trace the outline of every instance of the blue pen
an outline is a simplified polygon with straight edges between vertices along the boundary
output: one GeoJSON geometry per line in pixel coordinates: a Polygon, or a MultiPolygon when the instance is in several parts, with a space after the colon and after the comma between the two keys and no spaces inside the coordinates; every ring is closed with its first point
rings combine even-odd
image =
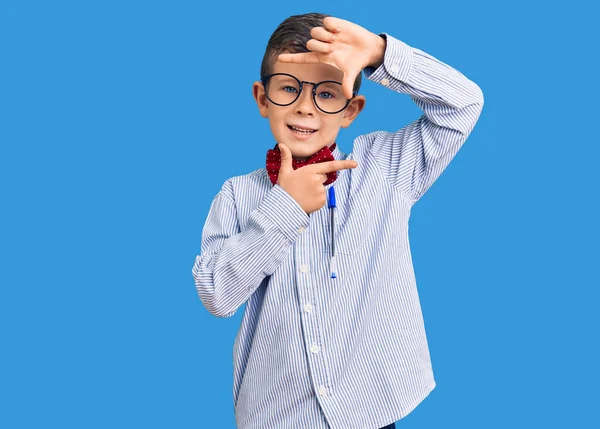
{"type": "Polygon", "coordinates": [[[333,184],[328,190],[329,202],[328,207],[330,211],[330,215],[331,243],[331,258],[330,262],[331,278],[337,278],[336,270],[337,272],[335,253],[334,228],[335,210],[336,207],[335,192],[333,184]]]}

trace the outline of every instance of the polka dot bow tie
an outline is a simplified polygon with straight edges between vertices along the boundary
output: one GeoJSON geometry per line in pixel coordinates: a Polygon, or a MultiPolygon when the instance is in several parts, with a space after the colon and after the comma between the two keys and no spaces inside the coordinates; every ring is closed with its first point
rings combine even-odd
{"type": "MultiPolygon", "coordinates": [[[[315,153],[309,159],[300,161],[298,160],[292,159],[292,165],[294,170],[310,164],[336,160],[333,155],[333,151],[336,147],[336,143],[333,143],[333,145],[329,147],[326,146],[315,153]]],[[[266,164],[266,168],[270,179],[274,186],[277,183],[279,170],[281,166],[281,154],[277,145],[275,148],[267,151],[266,164]]],[[[327,180],[323,183],[326,185],[333,183],[337,177],[336,171],[327,173],[327,180]]]]}

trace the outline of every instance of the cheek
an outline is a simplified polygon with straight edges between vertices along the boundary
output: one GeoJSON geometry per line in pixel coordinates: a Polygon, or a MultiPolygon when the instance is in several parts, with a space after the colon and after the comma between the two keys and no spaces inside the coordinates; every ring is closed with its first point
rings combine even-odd
{"type": "Polygon", "coordinates": [[[327,133],[335,133],[338,131],[342,124],[342,119],[341,117],[339,118],[331,118],[331,120],[326,121],[325,124],[325,128],[327,133]]]}
{"type": "Polygon", "coordinates": [[[277,138],[283,137],[285,132],[287,128],[285,124],[285,122],[282,117],[273,115],[269,117],[270,126],[272,134],[277,138]]]}
{"type": "Polygon", "coordinates": [[[277,128],[281,128],[285,126],[285,124],[284,115],[280,112],[276,110],[271,110],[269,116],[272,126],[272,127],[277,128]]]}

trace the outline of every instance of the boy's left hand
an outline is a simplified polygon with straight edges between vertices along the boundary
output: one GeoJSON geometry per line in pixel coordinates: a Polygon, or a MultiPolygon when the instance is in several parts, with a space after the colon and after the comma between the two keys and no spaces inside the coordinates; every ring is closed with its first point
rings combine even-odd
{"type": "Polygon", "coordinates": [[[306,53],[280,54],[277,60],[287,63],[298,63],[302,64],[313,63],[325,63],[340,69],[344,74],[342,85],[343,92],[347,99],[352,98],[352,91],[355,79],[366,66],[378,67],[383,61],[386,44],[385,39],[352,22],[333,17],[326,17],[323,21],[323,27],[316,27],[311,30],[312,39],[305,45],[311,52],[306,53]]]}

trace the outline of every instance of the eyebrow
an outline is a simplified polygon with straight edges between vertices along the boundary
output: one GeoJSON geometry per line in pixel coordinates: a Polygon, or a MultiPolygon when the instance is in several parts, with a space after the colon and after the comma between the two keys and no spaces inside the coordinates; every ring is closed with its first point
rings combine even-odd
{"type": "MultiPolygon", "coordinates": [[[[342,82],[333,78],[329,78],[313,81],[315,80],[305,80],[298,77],[294,75],[291,76],[293,76],[300,81],[303,82],[315,83],[315,84],[324,82],[333,83],[337,83],[341,84],[342,82]]],[[[288,76],[286,76],[286,78],[291,78],[288,76]]]]}

